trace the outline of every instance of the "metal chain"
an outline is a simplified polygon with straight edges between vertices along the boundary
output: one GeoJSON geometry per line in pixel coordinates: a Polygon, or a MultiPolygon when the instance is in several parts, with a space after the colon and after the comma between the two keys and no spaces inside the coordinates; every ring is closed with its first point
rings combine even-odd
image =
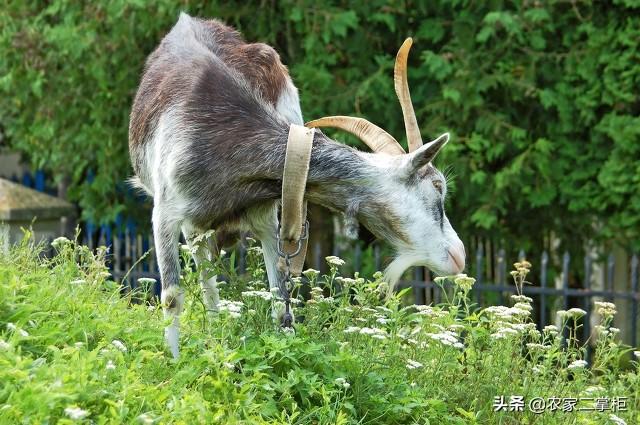
{"type": "Polygon", "coordinates": [[[291,254],[286,253],[284,249],[284,242],[280,237],[280,225],[279,223],[276,235],[277,245],[277,252],[278,256],[284,259],[285,265],[285,270],[282,280],[278,284],[280,294],[284,301],[285,305],[285,312],[282,321],[282,326],[286,328],[292,328],[293,318],[290,307],[291,301],[288,285],[292,286],[291,272],[290,268],[291,264],[291,259],[299,255],[302,249],[303,242],[308,239],[309,231],[309,223],[307,219],[304,224],[302,234],[297,243],[296,250],[291,254]]]}

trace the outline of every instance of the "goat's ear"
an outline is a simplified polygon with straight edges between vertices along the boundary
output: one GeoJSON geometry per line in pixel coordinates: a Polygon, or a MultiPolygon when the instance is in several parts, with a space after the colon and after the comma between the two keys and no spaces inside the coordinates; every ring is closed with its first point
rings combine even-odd
{"type": "Polygon", "coordinates": [[[414,152],[408,154],[408,167],[409,175],[412,175],[435,158],[440,150],[449,140],[449,133],[444,133],[436,139],[430,142],[425,144],[414,152]]]}

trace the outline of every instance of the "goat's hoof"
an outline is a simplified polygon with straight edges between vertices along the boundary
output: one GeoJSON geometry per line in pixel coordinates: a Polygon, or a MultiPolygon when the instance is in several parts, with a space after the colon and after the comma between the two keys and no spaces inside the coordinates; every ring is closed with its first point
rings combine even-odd
{"type": "Polygon", "coordinates": [[[293,317],[290,312],[285,312],[282,319],[282,327],[287,328],[291,328],[292,326],[293,321],[293,317]]]}

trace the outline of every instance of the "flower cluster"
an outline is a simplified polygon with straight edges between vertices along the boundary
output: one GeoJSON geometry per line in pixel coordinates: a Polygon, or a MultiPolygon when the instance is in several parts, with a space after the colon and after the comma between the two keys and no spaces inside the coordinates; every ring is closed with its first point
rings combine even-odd
{"type": "Polygon", "coordinates": [[[455,348],[460,348],[461,350],[465,346],[458,340],[458,336],[455,332],[448,330],[443,330],[437,333],[425,333],[428,337],[439,342],[444,345],[451,346],[455,348]]]}
{"type": "Polygon", "coordinates": [[[557,314],[560,318],[564,320],[568,320],[571,319],[576,320],[586,315],[587,314],[585,310],[578,308],[571,308],[571,309],[564,311],[566,310],[559,310],[558,309],[557,314]]]}
{"type": "Polygon", "coordinates": [[[417,361],[416,361],[409,359],[407,361],[406,368],[410,370],[415,369],[422,368],[423,366],[423,364],[417,361]]]}
{"type": "Polygon", "coordinates": [[[328,265],[337,267],[342,266],[345,264],[345,261],[340,258],[336,256],[327,256],[325,259],[328,264],[328,265]]]}
{"type": "Polygon", "coordinates": [[[454,283],[465,293],[469,292],[472,288],[476,280],[472,277],[470,277],[465,274],[458,274],[454,279],[454,283]]]}
{"type": "Polygon", "coordinates": [[[575,360],[567,366],[567,369],[578,369],[585,368],[588,364],[586,361],[582,360],[575,360]]]}
{"type": "Polygon", "coordinates": [[[387,335],[385,330],[377,328],[364,327],[350,326],[344,330],[344,333],[357,333],[363,335],[368,335],[373,338],[383,340],[387,338],[387,335]]]}
{"type": "MultiPolygon", "coordinates": [[[[241,294],[242,297],[247,299],[252,298],[258,298],[267,301],[269,301],[273,299],[274,295],[273,293],[269,291],[257,290],[252,290],[248,291],[243,291],[241,294]]],[[[275,288],[273,288],[277,291],[279,289],[275,288]]]]}
{"type": "Polygon", "coordinates": [[[232,318],[239,318],[241,315],[242,309],[244,305],[243,303],[239,301],[224,300],[220,299],[218,306],[218,310],[221,312],[228,312],[232,318]]]}
{"type": "Polygon", "coordinates": [[[595,301],[594,304],[596,308],[596,312],[600,315],[605,319],[609,319],[614,317],[617,312],[615,304],[608,302],[595,301]]]}

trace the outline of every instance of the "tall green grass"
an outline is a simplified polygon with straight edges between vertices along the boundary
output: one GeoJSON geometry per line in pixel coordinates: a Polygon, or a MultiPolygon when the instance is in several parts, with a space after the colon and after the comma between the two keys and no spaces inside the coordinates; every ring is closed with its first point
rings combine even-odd
{"type": "MultiPolygon", "coordinates": [[[[387,286],[378,272],[371,279],[339,277],[341,259],[329,258],[331,272],[324,277],[312,270],[305,272],[313,287],[310,300],[297,302],[295,333],[282,331],[270,316],[275,298],[266,288],[260,248],[250,248],[249,276],[237,277],[232,273],[228,257],[206,265],[212,273],[226,273],[230,281],[221,284],[221,312],[208,316],[199,297],[196,269],[184,266],[183,281],[187,294],[186,309],[182,316],[181,357],[176,362],[164,347],[161,330],[165,324],[160,307],[144,302],[145,293],[122,293],[119,285],[109,280],[104,263],[105,250],[94,253],[84,246],[62,240],[56,243],[56,257],[41,259],[39,248],[26,241],[0,257],[0,424],[92,423],[101,424],[139,423],[356,424],[493,424],[638,423],[640,381],[637,359],[623,369],[620,360],[630,351],[619,344],[609,325],[614,309],[607,305],[594,357],[584,366],[584,351],[571,336],[581,320],[579,310],[563,314],[570,335],[564,348],[561,341],[562,329],[536,330],[529,318],[529,299],[518,296],[513,307],[494,307],[477,311],[466,296],[474,279],[458,277],[447,303],[436,306],[405,306],[402,293],[386,300],[387,286]],[[526,405],[531,398],[626,397],[626,410],[531,413],[526,405]],[[494,411],[494,401],[501,396],[524,396],[524,411],[494,411]]],[[[515,278],[525,277],[529,267],[520,262],[515,278]]],[[[183,261],[190,266],[189,250],[183,250],[183,261]]]]}

